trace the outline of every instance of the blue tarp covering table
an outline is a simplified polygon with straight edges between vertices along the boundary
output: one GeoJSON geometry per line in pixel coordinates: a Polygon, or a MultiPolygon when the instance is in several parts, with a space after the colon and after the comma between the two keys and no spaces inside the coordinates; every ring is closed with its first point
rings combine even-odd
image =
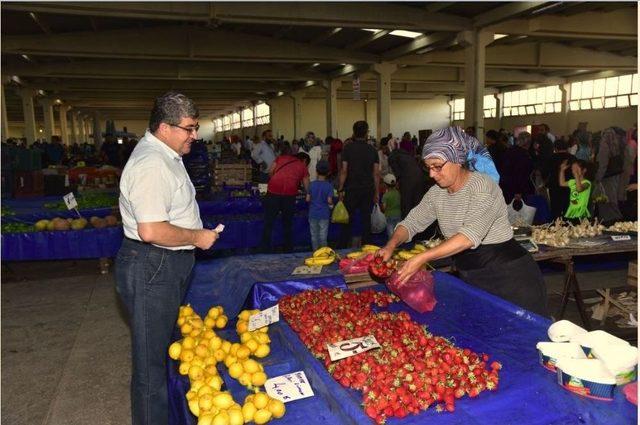
{"type": "MultiPolygon", "coordinates": [[[[432,422],[443,424],[628,424],[637,422],[636,408],[625,400],[619,390],[613,403],[581,398],[562,389],[556,382],[556,376],[539,365],[534,344],[547,339],[546,330],[551,322],[470,286],[450,275],[435,272],[437,305],[434,311],[424,314],[410,313],[413,319],[428,326],[433,333],[453,339],[458,346],[468,347],[477,352],[485,352],[503,363],[499,391],[484,392],[476,399],[465,398],[457,402],[455,414],[437,413],[433,408],[417,416],[389,420],[389,424],[418,424],[432,422]]],[[[333,275],[335,268],[330,269],[327,276],[308,279],[295,279],[288,275],[304,255],[272,255],[247,258],[233,258],[198,264],[195,268],[193,282],[185,301],[191,303],[199,314],[204,314],[211,305],[223,304],[230,317],[235,316],[244,305],[262,308],[272,305],[284,294],[322,286],[345,288],[341,277],[333,275]]],[[[315,397],[289,403],[285,417],[273,423],[290,424],[360,424],[371,423],[360,406],[361,395],[355,391],[345,389],[332,379],[322,364],[313,357],[286,323],[282,321],[270,327],[272,354],[263,361],[269,377],[304,369],[316,393],[315,397]]],[[[184,398],[188,385],[188,379],[177,375],[175,363],[169,363],[169,371],[172,424],[195,424],[195,420],[188,412],[184,398]]],[[[247,392],[226,374],[226,368],[221,367],[225,381],[237,401],[241,402],[247,392]]],[[[392,311],[409,310],[402,302],[389,306],[392,311]]],[[[225,337],[237,340],[232,322],[225,337]]]]}

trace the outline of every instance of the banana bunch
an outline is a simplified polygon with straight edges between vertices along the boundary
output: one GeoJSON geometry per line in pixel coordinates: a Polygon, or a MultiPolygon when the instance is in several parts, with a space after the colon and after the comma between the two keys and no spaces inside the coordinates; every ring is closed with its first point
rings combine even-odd
{"type": "Polygon", "coordinates": [[[410,250],[401,250],[394,254],[393,258],[397,260],[408,260],[416,255],[420,254],[426,251],[427,249],[424,245],[420,244],[415,244],[413,248],[410,250]]]}
{"type": "Polygon", "coordinates": [[[305,266],[321,266],[328,265],[332,263],[336,260],[336,254],[334,250],[329,247],[323,247],[318,249],[313,253],[312,257],[305,259],[305,266]]]}
{"type": "Polygon", "coordinates": [[[347,258],[352,259],[359,259],[367,255],[368,254],[375,254],[380,248],[379,246],[366,244],[361,247],[360,251],[355,251],[347,254],[347,258]]]}

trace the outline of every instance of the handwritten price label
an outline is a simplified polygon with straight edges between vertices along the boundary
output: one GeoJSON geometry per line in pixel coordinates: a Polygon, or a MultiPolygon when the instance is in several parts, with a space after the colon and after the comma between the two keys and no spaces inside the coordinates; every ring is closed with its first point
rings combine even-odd
{"type": "Polygon", "coordinates": [[[613,241],[627,241],[631,240],[631,236],[629,235],[613,235],[611,237],[613,241]]]}
{"type": "Polygon", "coordinates": [[[279,400],[285,403],[296,400],[314,396],[314,393],[303,370],[293,373],[271,378],[266,381],[264,386],[267,394],[271,397],[279,400]]]}
{"type": "Polygon", "coordinates": [[[334,361],[353,356],[372,349],[379,348],[381,347],[373,335],[362,337],[330,344],[327,345],[329,355],[331,360],[334,361]]]}
{"type": "Polygon", "coordinates": [[[300,275],[317,274],[321,273],[322,269],[323,266],[297,266],[292,273],[292,275],[300,275]]]}
{"type": "Polygon", "coordinates": [[[271,307],[249,317],[248,331],[253,331],[261,328],[275,322],[279,321],[279,306],[276,304],[275,306],[271,307]]]}
{"type": "Polygon", "coordinates": [[[66,205],[69,210],[74,209],[76,209],[78,206],[77,202],[73,193],[74,192],[71,192],[63,196],[63,199],[66,205]]]}

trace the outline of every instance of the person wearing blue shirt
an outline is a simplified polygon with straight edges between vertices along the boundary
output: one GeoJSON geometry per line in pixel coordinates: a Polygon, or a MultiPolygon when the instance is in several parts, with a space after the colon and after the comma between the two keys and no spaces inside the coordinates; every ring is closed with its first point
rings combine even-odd
{"type": "Polygon", "coordinates": [[[327,237],[331,212],[330,211],[333,207],[333,187],[331,183],[326,180],[329,170],[329,163],[325,160],[320,160],[316,166],[317,180],[311,182],[309,190],[305,200],[309,203],[309,221],[312,245],[314,251],[321,247],[327,246],[327,237]]]}

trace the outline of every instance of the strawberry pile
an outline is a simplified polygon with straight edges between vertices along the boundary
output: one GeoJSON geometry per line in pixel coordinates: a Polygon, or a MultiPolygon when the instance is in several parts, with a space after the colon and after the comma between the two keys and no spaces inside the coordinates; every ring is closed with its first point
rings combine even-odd
{"type": "Polygon", "coordinates": [[[489,358],[488,354],[477,354],[468,349],[458,348],[446,339],[429,333],[425,327],[413,321],[407,313],[373,312],[371,308],[372,303],[382,308],[397,300],[395,295],[368,290],[360,292],[344,291],[337,289],[320,289],[283,297],[279,303],[281,313],[315,357],[323,361],[330,374],[343,386],[361,391],[363,395],[363,404],[366,414],[380,425],[392,417],[402,418],[410,414],[417,414],[435,404],[437,411],[455,411],[455,400],[465,396],[476,397],[484,390],[497,390],[501,364],[495,361],[488,365],[489,358]],[[382,347],[334,362],[329,359],[327,344],[359,337],[373,335],[382,347]]]}

